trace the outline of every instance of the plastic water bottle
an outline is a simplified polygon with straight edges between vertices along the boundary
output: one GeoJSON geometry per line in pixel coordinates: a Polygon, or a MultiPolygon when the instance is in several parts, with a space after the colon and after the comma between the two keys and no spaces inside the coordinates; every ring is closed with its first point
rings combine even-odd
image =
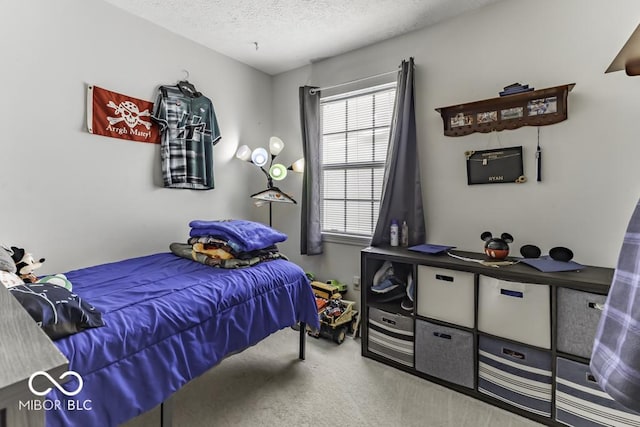
{"type": "Polygon", "coordinates": [[[391,246],[397,247],[399,244],[399,228],[397,220],[393,219],[391,222],[390,231],[390,242],[391,246]]]}
{"type": "Polygon", "coordinates": [[[408,225],[406,221],[407,220],[403,220],[402,227],[401,226],[400,246],[404,247],[408,247],[409,243],[409,234],[408,225]]]}

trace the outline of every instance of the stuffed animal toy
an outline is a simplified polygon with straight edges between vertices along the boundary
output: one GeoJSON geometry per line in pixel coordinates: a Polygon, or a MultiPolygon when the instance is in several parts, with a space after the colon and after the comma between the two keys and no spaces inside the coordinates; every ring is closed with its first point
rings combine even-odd
{"type": "Polygon", "coordinates": [[[24,284],[23,280],[15,274],[16,272],[16,267],[15,263],[12,258],[13,252],[8,248],[4,246],[0,245],[0,283],[8,288],[15,286],[24,284]]]}
{"type": "Polygon", "coordinates": [[[38,280],[33,271],[41,267],[45,261],[45,257],[36,261],[31,254],[26,252],[23,248],[12,246],[11,249],[13,252],[12,258],[15,263],[17,273],[22,280],[27,283],[34,283],[38,280]]]}

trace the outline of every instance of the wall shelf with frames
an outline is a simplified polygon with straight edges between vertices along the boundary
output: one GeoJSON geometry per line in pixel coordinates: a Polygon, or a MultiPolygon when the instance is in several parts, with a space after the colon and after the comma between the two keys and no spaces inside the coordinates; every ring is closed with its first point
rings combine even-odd
{"type": "Polygon", "coordinates": [[[445,107],[435,109],[440,113],[443,120],[445,136],[462,136],[477,132],[485,133],[510,129],[515,129],[525,126],[541,126],[553,124],[566,120],[568,116],[567,100],[568,94],[576,84],[574,83],[479,101],[445,107]]]}

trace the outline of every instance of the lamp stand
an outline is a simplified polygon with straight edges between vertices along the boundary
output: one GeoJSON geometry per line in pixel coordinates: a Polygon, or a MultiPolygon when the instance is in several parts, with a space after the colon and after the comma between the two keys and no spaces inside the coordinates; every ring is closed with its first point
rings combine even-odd
{"type": "MultiPolygon", "coordinates": [[[[251,161],[260,169],[267,179],[267,189],[251,195],[251,198],[258,200],[257,205],[260,205],[266,202],[269,203],[269,227],[273,227],[273,219],[272,202],[282,202],[296,204],[296,201],[290,196],[283,192],[277,187],[273,185],[274,178],[271,175],[274,160],[283,147],[282,141],[275,137],[271,137],[270,144],[271,157],[267,171],[265,168],[266,162],[256,162],[251,155],[251,161]],[[272,146],[274,140],[280,143],[272,146]]],[[[241,159],[249,161],[248,152],[250,151],[247,146],[243,146],[238,149],[236,156],[241,159]]],[[[286,176],[286,170],[283,165],[275,165],[280,167],[277,180],[280,180],[286,176]]],[[[294,170],[293,165],[287,169],[294,170]]]]}

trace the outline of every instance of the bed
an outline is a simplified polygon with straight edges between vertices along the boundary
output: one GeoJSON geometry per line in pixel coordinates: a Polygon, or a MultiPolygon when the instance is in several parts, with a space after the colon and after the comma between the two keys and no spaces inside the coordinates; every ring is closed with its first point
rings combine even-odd
{"type": "MultiPolygon", "coordinates": [[[[189,381],[199,376],[228,356],[250,347],[278,330],[301,323],[318,328],[318,319],[314,297],[306,275],[297,265],[283,259],[262,262],[249,268],[233,269],[216,268],[177,256],[170,252],[150,255],[66,272],[66,276],[73,285],[73,291],[101,311],[105,326],[94,328],[54,341],[55,345],[69,359],[69,370],[79,373],[83,382],[80,393],[70,397],[55,388],[46,396],[48,400],[61,402],[60,409],[48,410],[46,414],[47,427],[92,426],[116,426],[162,403],[189,381]]],[[[70,380],[63,387],[74,392],[80,385],[76,378],[69,376],[70,380]]],[[[304,358],[304,326],[300,334],[300,358],[304,358]]]]}

